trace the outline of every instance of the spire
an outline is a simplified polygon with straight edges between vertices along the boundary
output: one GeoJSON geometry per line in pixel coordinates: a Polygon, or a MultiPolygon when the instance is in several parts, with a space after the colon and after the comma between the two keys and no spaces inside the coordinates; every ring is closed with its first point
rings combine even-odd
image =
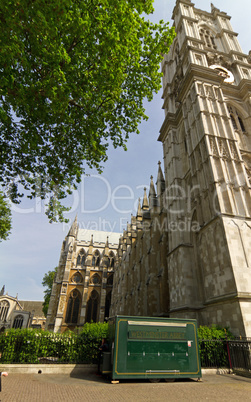
{"type": "Polygon", "coordinates": [[[90,245],[93,245],[93,233],[91,236],[90,245]]]}
{"type": "Polygon", "coordinates": [[[150,177],[151,182],[150,182],[149,199],[149,204],[150,208],[152,208],[156,206],[157,206],[157,200],[155,188],[153,181],[153,176],[150,177]]]}
{"type": "Polygon", "coordinates": [[[4,284],[0,292],[0,296],[3,296],[5,291],[5,286],[4,284]]]}
{"type": "Polygon", "coordinates": [[[149,197],[155,197],[156,195],[155,189],[153,181],[153,177],[151,174],[150,181],[151,179],[150,184],[149,197]]]}
{"type": "Polygon", "coordinates": [[[212,2],[211,5],[211,12],[214,12],[216,9],[216,11],[220,11],[220,9],[216,8],[212,2]]]}
{"type": "Polygon", "coordinates": [[[144,189],[144,196],[142,206],[142,210],[144,211],[149,210],[149,205],[147,196],[146,191],[146,186],[144,189]]]}
{"type": "Polygon", "coordinates": [[[93,251],[93,233],[91,236],[90,242],[88,248],[88,255],[92,255],[93,251]]]}
{"type": "Polygon", "coordinates": [[[69,231],[68,236],[71,236],[76,237],[78,229],[77,217],[77,213],[74,221],[69,231]]]}
{"type": "Polygon", "coordinates": [[[142,218],[142,214],[141,203],[140,197],[138,200],[138,205],[137,216],[136,217],[137,219],[142,218]]]}
{"type": "Polygon", "coordinates": [[[158,164],[159,166],[158,170],[157,183],[156,182],[157,186],[157,195],[160,196],[165,190],[165,181],[161,167],[161,163],[159,160],[158,164]]]}

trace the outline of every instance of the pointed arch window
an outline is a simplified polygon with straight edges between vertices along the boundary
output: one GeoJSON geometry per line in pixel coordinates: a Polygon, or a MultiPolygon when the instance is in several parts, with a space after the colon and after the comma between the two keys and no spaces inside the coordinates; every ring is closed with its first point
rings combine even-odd
{"type": "Polygon", "coordinates": [[[98,286],[96,285],[101,285],[101,279],[99,275],[97,274],[95,274],[91,276],[90,280],[90,284],[94,285],[98,286]]]}
{"type": "MultiPolygon", "coordinates": [[[[240,133],[238,134],[246,134],[246,129],[242,119],[237,109],[232,106],[229,105],[228,107],[228,111],[230,116],[232,125],[234,130],[238,132],[240,133]]],[[[242,147],[246,145],[243,142],[243,137],[240,144],[242,147]]]]}
{"type": "Polygon", "coordinates": [[[12,328],[13,327],[15,329],[20,329],[22,328],[24,319],[23,315],[17,315],[14,320],[12,328]]]}
{"type": "Polygon", "coordinates": [[[75,288],[71,293],[68,301],[67,308],[66,318],[65,322],[68,323],[77,324],[78,320],[79,311],[81,303],[81,297],[79,293],[75,288]]]}
{"type": "Polygon", "coordinates": [[[71,282],[78,283],[79,283],[83,282],[83,278],[81,274],[78,272],[74,274],[71,279],[71,282]]]}
{"type": "Polygon", "coordinates": [[[86,322],[92,322],[90,321],[97,322],[98,318],[99,297],[99,295],[97,291],[95,290],[93,290],[87,303],[87,309],[86,318],[86,322]]]}
{"type": "Polygon", "coordinates": [[[112,286],[113,284],[113,274],[110,274],[107,279],[107,286],[112,286]]]}
{"type": "Polygon", "coordinates": [[[94,266],[98,267],[100,264],[100,254],[98,250],[96,250],[93,256],[92,261],[92,266],[94,266]]]}
{"type": "Polygon", "coordinates": [[[108,259],[109,263],[108,267],[114,268],[115,258],[114,252],[111,251],[109,254],[108,259]]]}
{"type": "Polygon", "coordinates": [[[238,128],[238,127],[236,123],[235,119],[232,113],[230,115],[231,120],[234,130],[237,130],[238,128]]]}
{"type": "Polygon", "coordinates": [[[2,300],[0,303],[0,319],[1,321],[5,321],[7,318],[8,313],[10,305],[8,301],[6,300],[2,300]]]}
{"type": "Polygon", "coordinates": [[[80,265],[81,265],[82,268],[85,264],[86,258],[86,254],[84,250],[82,249],[79,253],[77,259],[77,266],[80,265]]]}
{"type": "Polygon", "coordinates": [[[242,120],[240,116],[238,116],[238,121],[242,132],[245,133],[246,132],[245,127],[242,120]]]}
{"type": "Polygon", "coordinates": [[[201,40],[203,41],[204,46],[209,47],[207,48],[217,49],[217,47],[215,43],[215,38],[213,34],[210,30],[205,28],[201,28],[199,32],[201,40]]]}

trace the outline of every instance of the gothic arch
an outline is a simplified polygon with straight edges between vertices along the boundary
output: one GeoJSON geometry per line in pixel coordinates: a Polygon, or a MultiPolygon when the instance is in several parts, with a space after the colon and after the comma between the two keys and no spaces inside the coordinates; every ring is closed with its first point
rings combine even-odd
{"type": "Polygon", "coordinates": [[[110,251],[108,258],[108,267],[113,268],[114,268],[115,259],[115,255],[113,251],[110,251]]]}
{"type": "Polygon", "coordinates": [[[76,283],[81,283],[83,282],[83,278],[81,274],[78,272],[77,272],[73,274],[71,278],[71,282],[76,283]]]}
{"type": "Polygon", "coordinates": [[[92,262],[92,266],[97,267],[101,266],[100,265],[101,256],[99,250],[95,250],[94,254],[93,252],[92,262]]]}
{"type": "Polygon", "coordinates": [[[81,297],[80,292],[76,289],[74,289],[70,294],[67,305],[67,308],[65,322],[71,324],[77,324],[80,310],[81,302],[81,297]]]}
{"type": "Polygon", "coordinates": [[[81,249],[78,255],[77,260],[77,266],[80,265],[83,267],[85,265],[86,257],[86,253],[84,249],[81,249]]]}
{"type": "Polygon", "coordinates": [[[90,283],[91,285],[100,286],[101,284],[101,280],[100,276],[97,273],[93,274],[90,278],[90,283]]]}
{"type": "Polygon", "coordinates": [[[87,302],[86,317],[86,322],[97,322],[99,317],[98,316],[99,309],[100,299],[98,292],[94,289],[91,293],[89,298],[87,302]]]}
{"type": "Polygon", "coordinates": [[[212,27],[204,23],[200,23],[202,24],[198,24],[199,34],[204,46],[208,48],[216,50],[217,49],[216,38],[216,33],[212,27]]]}
{"type": "Polygon", "coordinates": [[[108,275],[107,280],[107,286],[112,286],[113,284],[113,276],[114,278],[113,274],[109,274],[111,275],[108,275]]]}
{"type": "Polygon", "coordinates": [[[235,132],[240,149],[244,150],[248,150],[249,146],[247,136],[248,138],[248,127],[249,127],[246,121],[245,120],[245,111],[233,102],[229,103],[228,104],[228,110],[231,121],[232,126],[235,132]]]}

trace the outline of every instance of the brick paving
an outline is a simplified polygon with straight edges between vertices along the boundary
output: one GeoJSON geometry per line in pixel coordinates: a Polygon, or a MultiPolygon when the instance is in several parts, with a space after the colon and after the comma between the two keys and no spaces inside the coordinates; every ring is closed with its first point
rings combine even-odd
{"type": "Polygon", "coordinates": [[[7,377],[2,379],[2,391],[0,395],[1,402],[53,402],[57,401],[78,402],[76,401],[97,402],[101,401],[108,402],[118,402],[123,401],[127,402],[150,401],[221,401],[227,401],[242,402],[251,401],[251,379],[229,374],[218,375],[214,374],[204,375],[201,382],[197,382],[193,380],[177,380],[171,384],[163,381],[158,383],[151,383],[147,381],[129,381],[124,380],[117,384],[113,384],[101,377],[97,377],[93,371],[82,376],[78,375],[56,374],[11,374],[7,377]]]}

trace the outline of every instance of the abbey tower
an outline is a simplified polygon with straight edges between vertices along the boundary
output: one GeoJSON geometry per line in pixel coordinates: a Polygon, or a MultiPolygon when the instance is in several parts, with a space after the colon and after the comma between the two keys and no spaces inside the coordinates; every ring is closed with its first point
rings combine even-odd
{"type": "Polygon", "coordinates": [[[251,336],[251,239],[250,235],[251,223],[250,217],[251,207],[250,189],[251,145],[250,137],[251,133],[251,79],[250,58],[242,52],[235,33],[230,24],[230,16],[211,5],[211,13],[198,10],[190,0],[177,0],[173,15],[177,36],[168,55],[166,55],[162,64],[165,119],[160,131],[159,139],[163,144],[166,187],[166,208],[168,220],[177,230],[170,231],[168,239],[167,264],[170,294],[170,315],[177,317],[196,317],[202,325],[214,323],[229,327],[234,331],[251,336]]]}

